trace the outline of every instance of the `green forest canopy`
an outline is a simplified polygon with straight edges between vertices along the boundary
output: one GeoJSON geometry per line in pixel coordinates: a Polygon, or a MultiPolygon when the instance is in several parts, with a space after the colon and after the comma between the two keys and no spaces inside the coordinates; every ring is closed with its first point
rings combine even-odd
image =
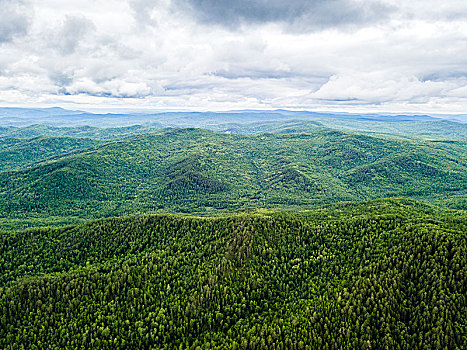
{"type": "Polygon", "coordinates": [[[463,141],[447,141],[395,140],[328,130],[319,130],[305,134],[263,134],[250,136],[221,134],[198,129],[176,129],[160,134],[142,135],[89,148],[14,171],[0,172],[0,219],[4,226],[19,227],[28,220],[35,225],[44,220],[51,223],[53,217],[60,222],[75,222],[81,219],[160,212],[211,213],[232,211],[248,207],[261,207],[291,209],[303,209],[339,201],[368,199],[396,196],[406,196],[461,209],[466,208],[467,168],[467,143],[463,141]]]}
{"type": "Polygon", "coordinates": [[[327,209],[295,214],[271,211],[260,211],[215,217],[199,217],[172,215],[104,219],[78,226],[51,229],[47,228],[2,234],[0,308],[1,312],[0,343],[2,347],[18,348],[32,344],[37,347],[84,349],[92,347],[105,349],[128,348],[182,348],[219,349],[223,348],[326,349],[382,348],[409,349],[463,348],[466,343],[467,247],[466,242],[467,222],[465,213],[439,209],[403,198],[332,206],[327,209]]]}
{"type": "MultiPolygon", "coordinates": [[[[338,117],[332,122],[342,128],[367,128],[366,132],[397,132],[397,135],[363,135],[327,129],[321,121],[283,121],[214,125],[209,128],[232,134],[195,129],[161,129],[161,125],[111,128],[33,126],[22,128],[0,128],[0,237],[0,348],[13,349],[119,349],[359,349],[465,349],[467,342],[466,276],[467,192],[467,144],[457,123],[421,119],[392,124],[382,119],[357,122],[338,117]],[[393,196],[406,198],[376,199],[393,196]]],[[[179,115],[185,121],[200,115],[179,115]]]]}

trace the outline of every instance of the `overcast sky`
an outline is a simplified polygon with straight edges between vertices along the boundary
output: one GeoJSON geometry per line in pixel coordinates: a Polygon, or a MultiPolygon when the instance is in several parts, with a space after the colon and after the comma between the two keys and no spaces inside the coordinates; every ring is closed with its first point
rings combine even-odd
{"type": "Polygon", "coordinates": [[[384,0],[81,0],[0,0],[0,106],[58,106],[84,109],[88,107],[217,110],[257,108],[281,108],[318,110],[467,113],[467,0],[414,0],[406,1],[384,0]]]}

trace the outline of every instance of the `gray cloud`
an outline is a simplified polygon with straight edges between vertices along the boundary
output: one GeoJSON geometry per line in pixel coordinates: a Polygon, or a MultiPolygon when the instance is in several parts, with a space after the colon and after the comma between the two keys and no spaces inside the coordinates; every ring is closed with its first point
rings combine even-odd
{"type": "Polygon", "coordinates": [[[32,12],[32,8],[28,6],[21,0],[0,0],[0,44],[2,43],[11,41],[16,36],[23,35],[27,33],[30,23],[30,13],[32,12]]]}
{"type": "Polygon", "coordinates": [[[132,10],[138,25],[152,24],[150,13],[153,8],[157,5],[158,1],[150,0],[129,0],[129,4],[132,10]]]}
{"type": "Polygon", "coordinates": [[[422,75],[419,79],[423,82],[430,81],[444,81],[456,79],[462,79],[467,80],[467,71],[463,70],[463,71],[452,70],[454,71],[443,71],[426,73],[422,75]]]}
{"type": "Polygon", "coordinates": [[[63,54],[69,54],[73,53],[79,44],[82,39],[90,32],[95,29],[94,23],[90,20],[82,16],[74,16],[68,15],[65,19],[62,29],[58,32],[57,49],[63,54]]]}
{"type": "Polygon", "coordinates": [[[179,10],[192,13],[201,22],[220,25],[231,29],[243,24],[261,24],[275,22],[283,23],[294,31],[304,31],[328,28],[375,23],[388,18],[394,7],[377,0],[364,1],[346,0],[291,0],[287,1],[281,0],[239,0],[235,1],[229,0],[174,0],[174,3],[179,10]]]}
{"type": "Polygon", "coordinates": [[[51,69],[51,70],[48,75],[49,79],[55,84],[59,87],[70,85],[73,81],[72,77],[71,77],[63,72],[54,70],[51,69]]]}

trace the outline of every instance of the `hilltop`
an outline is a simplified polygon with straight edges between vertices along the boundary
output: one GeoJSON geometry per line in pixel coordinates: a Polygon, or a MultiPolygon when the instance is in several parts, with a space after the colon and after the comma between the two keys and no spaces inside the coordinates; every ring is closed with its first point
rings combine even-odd
{"type": "Polygon", "coordinates": [[[461,141],[441,142],[392,140],[329,130],[319,130],[304,134],[263,134],[250,136],[221,134],[199,129],[175,129],[164,133],[143,135],[98,146],[53,159],[21,170],[0,173],[0,215],[6,219],[45,218],[50,217],[89,218],[157,212],[174,212],[209,213],[235,210],[246,207],[293,208],[307,208],[332,202],[398,196],[404,196],[440,202],[450,198],[450,205],[462,209],[467,187],[467,144],[461,141]]]}

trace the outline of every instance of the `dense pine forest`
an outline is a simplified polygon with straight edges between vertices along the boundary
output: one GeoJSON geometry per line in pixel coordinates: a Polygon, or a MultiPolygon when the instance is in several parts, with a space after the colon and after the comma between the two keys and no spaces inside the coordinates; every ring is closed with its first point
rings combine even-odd
{"type": "Polygon", "coordinates": [[[40,125],[0,128],[0,348],[9,349],[467,349],[467,147],[462,128],[450,130],[450,122],[408,121],[401,133],[383,134],[394,126],[381,120],[372,120],[366,133],[354,133],[350,120],[334,119],[333,123],[346,126],[340,130],[329,129],[319,121],[266,121],[249,124],[217,124],[214,131],[192,128],[165,128],[164,124],[105,128],[77,126],[59,127],[40,125]],[[436,134],[409,133],[411,127],[419,125],[436,134]],[[379,124],[382,133],[374,133],[379,124]]]}
{"type": "Polygon", "coordinates": [[[467,241],[466,213],[442,210],[413,201],[394,199],[334,205],[324,209],[296,214],[263,210],[216,217],[201,217],[170,215],[104,219],[78,226],[36,229],[1,235],[0,343],[2,348],[132,349],[136,348],[231,349],[463,349],[467,343],[467,241]]]}

